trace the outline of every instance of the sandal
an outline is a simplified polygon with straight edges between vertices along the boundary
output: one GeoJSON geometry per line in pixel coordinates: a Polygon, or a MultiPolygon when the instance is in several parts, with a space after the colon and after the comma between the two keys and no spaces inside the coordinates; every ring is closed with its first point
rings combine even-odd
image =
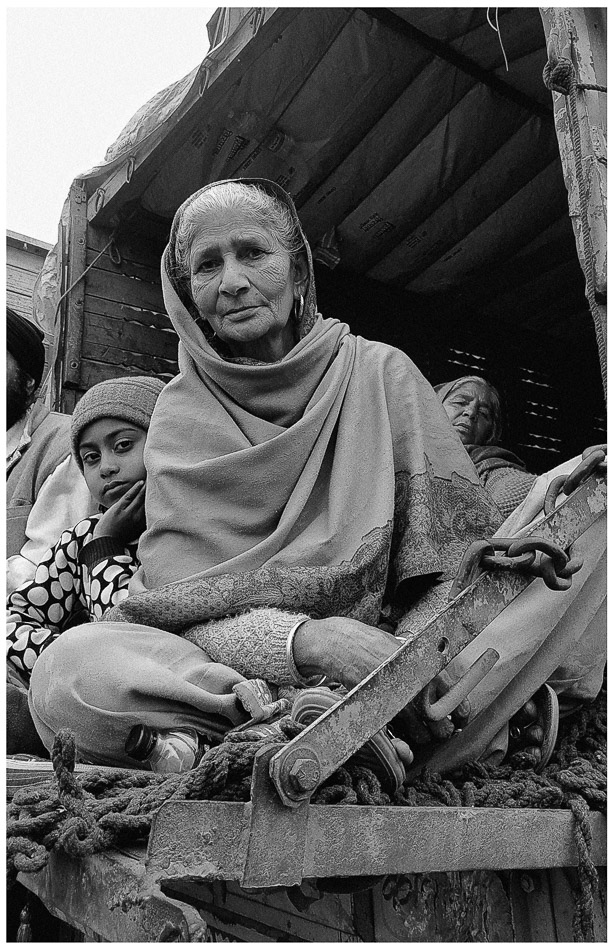
{"type": "Polygon", "coordinates": [[[524,705],[512,718],[509,725],[509,756],[521,753],[532,756],[534,770],[538,773],[542,772],[550,760],[557,740],[559,720],[559,704],[557,695],[550,685],[544,684],[524,705]]]}
{"type": "MultiPolygon", "coordinates": [[[[348,764],[360,765],[373,771],[380,782],[384,791],[393,794],[402,786],[406,778],[406,770],[393,742],[398,742],[386,726],[378,732],[357,752],[349,759],[348,764]]],[[[309,725],[344,697],[324,687],[301,690],[292,707],[291,718],[303,725],[309,725]]]]}

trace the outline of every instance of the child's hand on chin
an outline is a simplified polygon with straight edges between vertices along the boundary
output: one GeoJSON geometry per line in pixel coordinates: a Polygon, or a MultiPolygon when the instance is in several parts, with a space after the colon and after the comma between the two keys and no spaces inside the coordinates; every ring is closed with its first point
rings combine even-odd
{"type": "Polygon", "coordinates": [[[99,520],[94,530],[94,537],[115,537],[126,542],[137,539],[145,529],[145,481],[137,481],[126,493],[106,510],[99,520]]]}

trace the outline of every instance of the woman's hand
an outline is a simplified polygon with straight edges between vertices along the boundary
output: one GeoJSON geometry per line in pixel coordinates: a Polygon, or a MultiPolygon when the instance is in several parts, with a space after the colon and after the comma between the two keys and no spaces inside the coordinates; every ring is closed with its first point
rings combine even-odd
{"type": "Polygon", "coordinates": [[[145,481],[138,481],[116,502],[107,509],[99,520],[94,530],[94,537],[115,537],[125,542],[136,540],[145,529],[145,481]]]}
{"type": "Polygon", "coordinates": [[[326,674],[328,680],[342,684],[348,688],[354,687],[400,648],[400,643],[394,636],[379,629],[349,618],[333,617],[320,620],[309,620],[300,625],[295,635],[293,647],[294,660],[299,672],[306,677],[326,674]]]}
{"type": "MultiPolygon", "coordinates": [[[[300,673],[306,677],[326,675],[328,680],[341,683],[349,689],[357,685],[400,648],[400,640],[382,630],[349,618],[334,617],[318,621],[308,620],[300,626],[295,635],[293,647],[294,661],[300,673]]],[[[423,720],[420,715],[418,702],[409,703],[395,718],[405,738],[418,744],[446,738],[467,719],[469,707],[467,701],[463,701],[450,718],[437,723],[423,720]]],[[[437,699],[446,694],[453,684],[447,671],[443,671],[434,678],[437,699]]]]}

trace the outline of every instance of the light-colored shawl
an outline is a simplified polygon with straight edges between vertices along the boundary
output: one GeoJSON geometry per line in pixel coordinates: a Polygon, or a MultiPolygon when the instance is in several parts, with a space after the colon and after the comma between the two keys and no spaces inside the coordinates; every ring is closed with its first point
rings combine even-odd
{"type": "MultiPolygon", "coordinates": [[[[394,597],[408,580],[438,575],[453,576],[462,551],[477,537],[488,536],[500,518],[478,483],[474,469],[431,387],[406,355],[393,347],[354,336],[345,324],[316,314],[313,271],[308,246],[309,284],[305,333],[281,362],[248,365],[223,358],[207,341],[186,298],[186,289],[174,278],[174,236],[185,205],[178,213],[163,260],[162,277],[166,308],[179,336],[179,375],[166,386],[159,399],[150,425],[145,457],[148,474],[146,506],[148,528],[138,548],[142,567],[133,580],[129,598],[121,606],[121,618],[178,631],[204,620],[267,605],[320,617],[349,616],[376,625],[385,596],[394,597]]],[[[277,185],[258,183],[284,200],[296,218],[293,202],[277,185]]]]}

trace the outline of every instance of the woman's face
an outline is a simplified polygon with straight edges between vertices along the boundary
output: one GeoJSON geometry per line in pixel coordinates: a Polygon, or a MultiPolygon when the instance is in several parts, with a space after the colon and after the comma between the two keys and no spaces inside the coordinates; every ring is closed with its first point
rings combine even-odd
{"type": "Polygon", "coordinates": [[[304,292],[307,267],[303,261],[294,265],[290,256],[268,230],[256,224],[240,210],[207,214],[207,220],[197,232],[191,244],[189,256],[191,295],[198,310],[220,339],[226,342],[234,355],[272,361],[280,359],[293,348],[295,341],[293,328],[289,320],[295,297],[295,290],[304,292]]]}
{"type": "Polygon", "coordinates": [[[443,406],[452,424],[464,445],[484,445],[490,437],[494,426],[494,415],[492,397],[488,389],[478,382],[469,381],[462,384],[445,398],[443,406]]]}

